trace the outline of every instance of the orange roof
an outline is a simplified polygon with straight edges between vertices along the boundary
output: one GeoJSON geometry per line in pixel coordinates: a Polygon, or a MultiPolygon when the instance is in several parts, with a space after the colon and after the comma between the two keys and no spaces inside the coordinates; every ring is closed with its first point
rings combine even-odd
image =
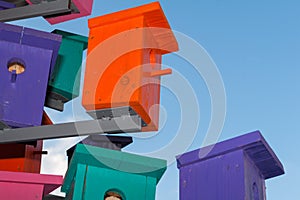
{"type": "Polygon", "coordinates": [[[146,27],[150,27],[163,28],[161,29],[153,29],[152,33],[156,41],[162,49],[169,50],[164,53],[176,51],[178,50],[178,45],[175,37],[173,33],[166,17],[161,7],[159,2],[154,2],[149,4],[148,4],[116,12],[101,16],[93,18],[88,20],[88,25],[90,29],[96,27],[114,23],[132,18],[138,17],[140,16],[144,16],[146,24],[146,27]]]}

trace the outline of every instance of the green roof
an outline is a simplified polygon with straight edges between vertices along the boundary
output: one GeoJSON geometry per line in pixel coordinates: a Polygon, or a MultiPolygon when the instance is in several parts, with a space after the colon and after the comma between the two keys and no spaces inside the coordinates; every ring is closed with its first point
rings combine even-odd
{"type": "Polygon", "coordinates": [[[88,48],[87,47],[88,41],[88,37],[84,36],[69,32],[61,30],[56,29],[52,31],[52,33],[62,35],[63,39],[65,38],[74,40],[80,42],[84,44],[84,49],[88,48]]]}
{"type": "Polygon", "coordinates": [[[165,171],[167,167],[167,163],[165,160],[154,158],[137,155],[119,151],[102,148],[81,144],[77,144],[77,145],[64,180],[62,191],[69,191],[70,187],[75,176],[78,164],[83,164],[85,165],[114,170],[132,174],[138,174],[144,176],[148,176],[152,177],[156,179],[158,183],[165,171]]]}

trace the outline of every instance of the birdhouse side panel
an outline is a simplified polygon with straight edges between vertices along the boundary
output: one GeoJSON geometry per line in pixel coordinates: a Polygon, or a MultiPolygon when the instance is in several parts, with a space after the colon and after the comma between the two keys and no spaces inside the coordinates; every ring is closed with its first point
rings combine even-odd
{"type": "Polygon", "coordinates": [[[93,0],[87,0],[83,1],[81,0],[78,0],[74,1],[75,5],[81,9],[79,10],[83,10],[82,12],[86,14],[84,15],[90,15],[92,10],[93,2],[93,0]]]}
{"type": "Polygon", "coordinates": [[[49,91],[51,91],[60,94],[65,98],[70,100],[74,98],[79,96],[80,80],[81,68],[83,53],[84,44],[78,41],[66,39],[64,38],[59,51],[59,55],[52,75],[49,81],[49,91]]]}
{"type": "Polygon", "coordinates": [[[247,154],[245,154],[244,164],[245,166],[245,192],[246,196],[245,199],[261,200],[265,200],[266,199],[265,180],[262,176],[259,170],[255,165],[251,159],[249,158],[247,154]]]}
{"type": "Polygon", "coordinates": [[[141,100],[141,104],[143,109],[146,113],[149,121],[148,120],[148,125],[149,126],[143,127],[143,131],[154,131],[158,130],[159,121],[160,99],[160,87],[161,89],[160,80],[161,80],[160,76],[153,76],[152,73],[161,70],[161,63],[162,57],[158,50],[153,49],[147,51],[144,55],[143,75],[144,74],[142,81],[141,93],[142,95],[141,100]]]}
{"type": "Polygon", "coordinates": [[[85,199],[84,196],[84,194],[86,190],[86,175],[88,167],[87,165],[82,164],[78,164],[76,171],[76,176],[75,174],[74,181],[76,181],[72,183],[72,187],[74,187],[70,189],[68,193],[70,193],[71,195],[68,194],[67,196],[71,199],[72,197],[72,200],[78,200],[85,199]]]}
{"type": "Polygon", "coordinates": [[[37,140],[36,146],[30,145],[26,145],[26,150],[25,157],[26,157],[25,161],[25,165],[24,172],[36,173],[40,173],[41,164],[42,154],[41,154],[43,147],[43,142],[44,141],[40,140],[38,142],[37,140]]]}
{"type": "Polygon", "coordinates": [[[152,177],[147,177],[146,193],[145,200],[153,200],[157,199],[155,198],[156,192],[156,187],[157,179],[152,177]]]}

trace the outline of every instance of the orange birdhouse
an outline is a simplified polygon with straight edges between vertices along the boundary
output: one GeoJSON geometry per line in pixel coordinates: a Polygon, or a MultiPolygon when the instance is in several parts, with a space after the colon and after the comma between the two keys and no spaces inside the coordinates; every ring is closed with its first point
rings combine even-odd
{"type": "Polygon", "coordinates": [[[178,45],[175,37],[159,3],[155,2],[149,4],[90,19],[88,22],[90,30],[88,45],[88,54],[85,75],[82,104],[89,113],[96,118],[109,118],[118,117],[121,115],[135,114],[139,115],[143,123],[142,131],[153,131],[158,130],[159,114],[161,76],[172,73],[172,69],[162,69],[161,66],[162,55],[178,50],[178,45]]]}
{"type": "MultiPolygon", "coordinates": [[[[43,143],[42,139],[37,141],[30,142],[24,143],[2,144],[0,146],[0,171],[24,172],[35,173],[40,173],[41,161],[42,154],[46,152],[41,151],[43,147],[43,143]]],[[[44,125],[48,125],[52,124],[52,123],[50,119],[44,111],[43,115],[43,119],[42,124],[44,125]]]]}

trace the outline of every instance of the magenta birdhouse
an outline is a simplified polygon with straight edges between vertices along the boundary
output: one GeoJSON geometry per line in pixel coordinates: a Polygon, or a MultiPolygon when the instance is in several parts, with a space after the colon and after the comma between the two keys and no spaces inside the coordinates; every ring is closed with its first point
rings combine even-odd
{"type": "MultiPolygon", "coordinates": [[[[51,24],[55,24],[71,20],[82,17],[90,15],[92,10],[93,0],[70,0],[70,3],[71,13],[58,15],[44,18],[51,24]]],[[[31,4],[40,3],[41,0],[38,1],[34,0],[26,0],[27,3],[31,4]]]]}
{"type": "Polygon", "coordinates": [[[0,23],[0,53],[1,51],[0,68],[0,121],[11,127],[17,127],[36,126],[41,125],[44,105],[49,75],[55,64],[62,37],[59,35],[49,33],[17,26],[0,23]]]}
{"type": "Polygon", "coordinates": [[[26,200],[42,200],[44,196],[48,194],[57,188],[62,184],[63,180],[63,176],[48,175],[44,175],[31,173],[15,172],[10,172],[0,171],[0,199],[11,200],[15,200],[19,199],[26,200]]]}
{"type": "Polygon", "coordinates": [[[257,131],[251,133],[206,147],[184,154],[177,159],[178,167],[180,170],[180,199],[183,200],[239,200],[266,200],[265,180],[274,177],[284,174],[284,170],[282,165],[270,147],[260,133],[257,131]]]}

